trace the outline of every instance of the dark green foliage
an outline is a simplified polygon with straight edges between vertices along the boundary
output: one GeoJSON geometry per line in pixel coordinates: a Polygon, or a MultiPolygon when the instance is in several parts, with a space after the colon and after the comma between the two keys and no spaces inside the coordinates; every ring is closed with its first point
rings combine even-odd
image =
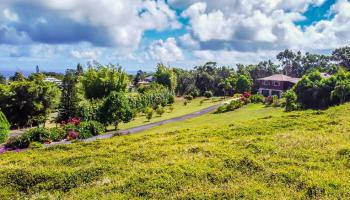
{"type": "Polygon", "coordinates": [[[247,76],[241,75],[240,75],[237,80],[236,84],[236,88],[235,88],[237,93],[239,93],[250,92],[252,88],[252,82],[247,76]]]}
{"type": "Polygon", "coordinates": [[[114,65],[102,66],[104,65],[99,65],[96,67],[89,67],[82,77],[81,81],[84,89],[86,98],[91,99],[100,99],[108,96],[112,92],[125,92],[127,88],[129,81],[128,75],[123,71],[121,67],[116,68],[114,65]]]}
{"type": "Polygon", "coordinates": [[[28,80],[13,81],[8,85],[0,85],[0,107],[8,119],[12,126],[25,126],[36,125],[44,123],[48,118],[51,111],[57,107],[59,98],[60,91],[55,84],[44,81],[44,76],[41,74],[36,74],[31,76],[28,80]]]}
{"type": "Polygon", "coordinates": [[[85,139],[94,136],[98,135],[103,134],[105,129],[104,125],[96,121],[90,121],[86,122],[82,122],[78,125],[77,130],[79,133],[78,138],[81,139],[85,139]]]}
{"type": "Polygon", "coordinates": [[[0,109],[0,144],[4,142],[5,142],[8,137],[8,133],[9,131],[10,125],[7,119],[6,118],[6,117],[1,111],[0,109]]]}
{"type": "Polygon", "coordinates": [[[99,115],[99,121],[104,124],[107,125],[114,124],[117,130],[118,123],[122,122],[126,123],[129,122],[134,116],[134,111],[131,107],[128,99],[124,93],[116,92],[112,92],[105,100],[101,106],[100,108],[99,115]]]}
{"type": "Polygon", "coordinates": [[[23,74],[19,72],[15,72],[15,74],[8,79],[11,81],[24,81],[26,79],[23,74]]]}
{"type": "Polygon", "coordinates": [[[68,121],[70,118],[78,116],[79,110],[79,103],[82,99],[78,96],[80,92],[78,86],[79,78],[76,71],[74,70],[67,70],[64,77],[62,85],[62,90],[61,99],[59,107],[58,122],[64,121],[68,121]]]}
{"type": "Polygon", "coordinates": [[[6,84],[7,83],[6,78],[6,77],[1,74],[0,75],[0,84],[6,84]]]}
{"type": "Polygon", "coordinates": [[[184,98],[189,101],[193,100],[193,96],[191,95],[185,95],[184,98]]]}
{"type": "Polygon", "coordinates": [[[213,97],[213,93],[210,91],[205,91],[204,96],[207,98],[209,98],[213,97]]]}
{"type": "Polygon", "coordinates": [[[33,142],[45,143],[47,142],[56,141],[60,141],[66,138],[66,131],[61,128],[52,128],[48,129],[42,128],[34,128],[28,130],[24,133],[21,135],[14,137],[10,138],[6,143],[6,147],[15,149],[20,148],[18,149],[26,148],[33,142]]]}
{"type": "Polygon", "coordinates": [[[350,47],[347,46],[345,47],[335,49],[332,53],[332,60],[337,61],[339,65],[344,67],[348,69],[350,72],[350,47]]]}

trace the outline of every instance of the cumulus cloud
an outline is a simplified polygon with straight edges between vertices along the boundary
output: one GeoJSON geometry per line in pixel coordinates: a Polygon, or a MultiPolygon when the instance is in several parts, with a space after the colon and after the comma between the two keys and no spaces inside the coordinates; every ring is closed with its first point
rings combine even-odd
{"type": "Polygon", "coordinates": [[[182,51],[177,45],[175,38],[171,37],[166,40],[167,41],[159,40],[155,41],[149,46],[148,50],[148,54],[151,59],[158,61],[164,62],[179,61],[184,59],[184,56],[182,51]]]}
{"type": "Polygon", "coordinates": [[[27,19],[25,21],[10,25],[18,31],[26,33],[33,41],[42,43],[55,44],[73,43],[85,41],[98,46],[110,46],[123,48],[127,48],[133,50],[137,49],[143,35],[146,30],[156,30],[161,31],[167,29],[175,29],[182,26],[177,20],[176,12],[170,9],[164,0],[156,1],[128,0],[102,0],[62,0],[58,1],[54,0],[37,0],[21,1],[15,0],[13,1],[6,1],[10,9],[6,8],[3,12],[5,16],[13,21],[18,21],[19,18],[27,19]],[[16,9],[22,12],[15,13],[16,9]]]}

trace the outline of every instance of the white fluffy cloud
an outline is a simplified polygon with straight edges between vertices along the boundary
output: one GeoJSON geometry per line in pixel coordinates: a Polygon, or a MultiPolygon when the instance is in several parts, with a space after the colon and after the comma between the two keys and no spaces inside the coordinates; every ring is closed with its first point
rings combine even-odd
{"type": "Polygon", "coordinates": [[[178,47],[175,38],[169,37],[166,41],[160,40],[155,41],[149,46],[148,51],[148,57],[156,61],[166,62],[179,61],[183,60],[184,58],[183,52],[182,52],[181,48],[178,47]]]}

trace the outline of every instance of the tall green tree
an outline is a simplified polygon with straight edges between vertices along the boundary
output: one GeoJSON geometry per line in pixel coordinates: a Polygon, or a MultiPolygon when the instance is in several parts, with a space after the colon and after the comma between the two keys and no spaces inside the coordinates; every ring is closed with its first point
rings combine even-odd
{"type": "Polygon", "coordinates": [[[170,91],[175,92],[176,87],[177,83],[177,78],[176,74],[172,68],[165,67],[164,65],[160,63],[160,64],[157,65],[157,69],[155,74],[154,75],[155,81],[160,84],[164,85],[169,88],[170,91]]]}
{"type": "Polygon", "coordinates": [[[125,94],[120,92],[111,92],[110,94],[105,100],[100,108],[99,115],[100,122],[104,123],[106,125],[114,125],[116,130],[117,130],[119,123],[123,122],[125,123],[130,122],[134,115],[134,112],[129,103],[129,101],[125,94]]]}
{"type": "Polygon", "coordinates": [[[128,75],[123,71],[121,67],[116,68],[114,65],[102,66],[104,65],[99,65],[95,67],[89,67],[82,77],[82,82],[85,93],[86,99],[100,99],[108,96],[112,92],[125,92],[130,81],[128,75]]]}
{"type": "Polygon", "coordinates": [[[76,70],[67,70],[64,77],[62,84],[62,91],[60,103],[59,108],[58,121],[66,121],[71,118],[73,117],[77,117],[79,112],[79,103],[82,99],[80,95],[81,92],[79,88],[79,78],[77,75],[76,70]]]}
{"type": "Polygon", "coordinates": [[[345,47],[335,49],[332,53],[332,60],[336,61],[340,65],[347,68],[350,72],[350,47],[347,46],[345,47]]]}
{"type": "Polygon", "coordinates": [[[243,75],[240,75],[237,80],[236,84],[236,88],[235,88],[238,93],[250,92],[252,87],[252,81],[247,77],[243,75]]]}

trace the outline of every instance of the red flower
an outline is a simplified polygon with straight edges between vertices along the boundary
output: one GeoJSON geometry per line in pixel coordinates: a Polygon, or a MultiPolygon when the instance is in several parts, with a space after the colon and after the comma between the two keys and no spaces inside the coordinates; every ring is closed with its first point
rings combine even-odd
{"type": "Polygon", "coordinates": [[[80,124],[80,119],[76,117],[72,117],[74,118],[70,118],[68,121],[68,123],[72,124],[76,126],[80,124]]]}

